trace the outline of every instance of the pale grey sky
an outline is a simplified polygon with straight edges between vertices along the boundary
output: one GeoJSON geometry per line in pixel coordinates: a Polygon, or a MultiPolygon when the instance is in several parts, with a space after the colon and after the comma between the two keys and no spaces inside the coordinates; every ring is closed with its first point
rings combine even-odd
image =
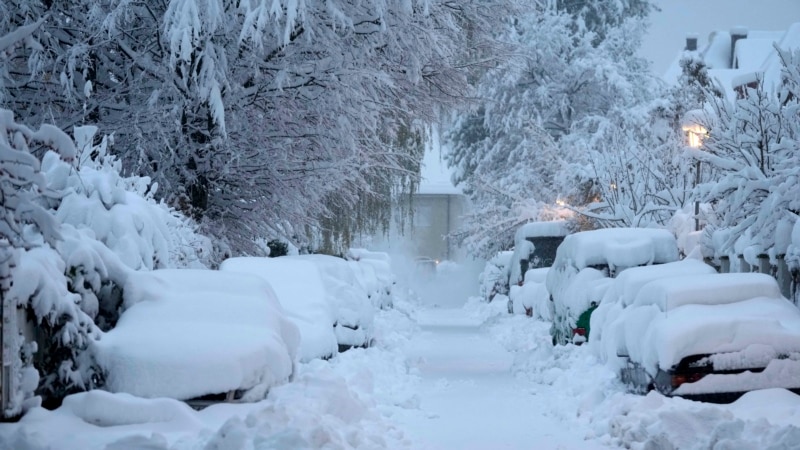
{"type": "Polygon", "coordinates": [[[708,34],[714,30],[728,30],[733,27],[741,25],[754,30],[785,30],[791,23],[800,22],[800,0],[654,0],[662,11],[653,14],[651,18],[651,28],[642,45],[642,55],[653,61],[653,71],[659,75],[663,74],[684,46],[686,33],[697,33],[701,48],[707,41],[708,34]]]}

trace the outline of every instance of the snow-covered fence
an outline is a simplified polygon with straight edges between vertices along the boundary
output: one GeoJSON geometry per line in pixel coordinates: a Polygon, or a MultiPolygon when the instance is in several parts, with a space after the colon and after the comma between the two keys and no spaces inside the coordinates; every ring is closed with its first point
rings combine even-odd
{"type": "Polygon", "coordinates": [[[724,255],[719,257],[719,262],[715,265],[712,260],[707,261],[716,267],[720,273],[743,273],[754,272],[761,273],[773,276],[777,281],[783,296],[793,300],[798,306],[798,292],[800,289],[800,270],[792,270],[787,263],[785,254],[777,255],[771,259],[769,255],[763,254],[757,256],[755,261],[749,261],[743,254],[737,255],[724,255]]]}

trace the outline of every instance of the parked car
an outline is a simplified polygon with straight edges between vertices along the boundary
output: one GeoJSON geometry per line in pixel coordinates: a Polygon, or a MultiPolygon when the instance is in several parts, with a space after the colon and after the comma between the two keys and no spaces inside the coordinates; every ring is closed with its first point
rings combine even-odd
{"type": "Polygon", "coordinates": [[[592,312],[599,306],[611,280],[627,268],[678,261],[679,254],[676,239],[669,231],[661,229],[629,228],[616,228],[586,231],[568,235],[557,249],[555,260],[547,275],[546,286],[551,298],[552,335],[554,344],[583,343],[589,338],[592,312]]]}
{"type": "Polygon", "coordinates": [[[132,272],[123,287],[122,313],[116,325],[92,346],[93,356],[104,373],[105,384],[103,388],[111,392],[122,392],[146,398],[166,397],[195,402],[218,400],[256,401],[263,399],[272,387],[287,382],[293,375],[300,336],[297,328],[286,316],[269,284],[256,276],[208,270],[180,269],[132,272]]]}
{"type": "Polygon", "coordinates": [[[352,264],[343,258],[319,254],[283,256],[279,259],[306,261],[313,263],[321,276],[327,299],[334,311],[334,332],[336,336],[340,352],[353,348],[368,347],[372,345],[374,334],[373,328],[375,310],[363,283],[359,280],[359,276],[353,269],[352,264]]]}
{"type": "Polygon", "coordinates": [[[559,246],[570,232],[568,221],[548,221],[546,222],[531,222],[520,226],[515,233],[514,248],[509,269],[509,286],[522,285],[524,276],[529,269],[547,268],[553,264],[559,246]]]}
{"type": "Polygon", "coordinates": [[[305,362],[318,358],[325,359],[333,357],[338,351],[338,342],[334,331],[335,311],[327,295],[321,274],[313,262],[284,257],[267,258],[263,257],[235,257],[224,260],[220,266],[220,271],[254,275],[270,283],[287,317],[295,323],[300,331],[301,339],[299,350],[300,361],[305,362]]]}
{"type": "Polygon", "coordinates": [[[353,269],[358,274],[357,278],[361,281],[371,300],[374,306],[380,309],[387,309],[393,307],[394,299],[394,289],[396,284],[396,278],[392,269],[392,263],[391,258],[388,253],[372,251],[360,248],[350,248],[345,257],[353,269]]]}
{"type": "Polygon", "coordinates": [[[785,388],[800,394],[800,311],[782,295],[776,282],[771,276],[755,273],[695,275],[672,277],[652,281],[642,286],[633,303],[605,326],[602,338],[609,360],[616,361],[621,379],[635,392],[646,392],[654,389],[665,395],[717,402],[732,401],[749,391],[770,388],[785,388]]]}
{"type": "Polygon", "coordinates": [[[621,311],[632,304],[641,287],[652,281],[686,275],[705,275],[718,273],[715,268],[697,259],[686,259],[675,262],[630,268],[619,274],[609,286],[596,310],[591,314],[590,327],[594,331],[591,341],[593,345],[602,340],[606,324],[620,315],[621,311]]]}
{"type": "MultiPolygon", "coordinates": [[[[544,318],[549,316],[548,311],[544,311],[541,306],[536,306],[538,311],[534,312],[534,304],[539,304],[540,299],[549,297],[544,283],[547,271],[554,261],[558,247],[563,241],[566,235],[571,232],[567,221],[549,221],[547,222],[533,222],[522,225],[515,233],[515,243],[509,267],[509,278],[508,283],[509,289],[508,312],[544,318]]],[[[544,308],[549,309],[545,301],[544,308]]]]}

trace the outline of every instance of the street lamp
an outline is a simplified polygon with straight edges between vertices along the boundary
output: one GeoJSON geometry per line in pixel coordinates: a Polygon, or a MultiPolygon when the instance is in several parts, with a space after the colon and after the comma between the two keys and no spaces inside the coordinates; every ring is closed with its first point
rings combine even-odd
{"type": "MultiPolygon", "coordinates": [[[[682,128],[687,138],[688,146],[694,149],[700,149],[703,144],[703,139],[707,133],[707,129],[700,124],[699,117],[703,112],[702,110],[693,110],[686,113],[682,124],[682,128]]],[[[695,202],[695,231],[700,231],[699,208],[699,198],[695,202]]],[[[696,188],[700,182],[700,170],[701,160],[697,159],[695,168],[696,174],[694,186],[696,188]]]]}

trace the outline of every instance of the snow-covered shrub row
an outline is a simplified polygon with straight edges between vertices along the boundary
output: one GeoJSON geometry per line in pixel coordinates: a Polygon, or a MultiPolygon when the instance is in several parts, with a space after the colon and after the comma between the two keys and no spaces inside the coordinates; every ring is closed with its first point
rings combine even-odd
{"type": "Polygon", "coordinates": [[[12,400],[3,415],[9,417],[21,413],[24,398],[32,397],[35,388],[48,401],[58,402],[67,393],[90,388],[97,379],[94,363],[85,350],[101,333],[95,322],[104,329],[112,328],[117,318],[122,284],[133,270],[175,266],[203,266],[209,252],[208,240],[196,234],[190,221],[151,198],[156,187],[146,178],[120,176],[120,164],[107,152],[108,138],[94,146],[96,127],[75,127],[75,141],[56,127],[44,125],[37,132],[15,122],[12,111],[0,110],[0,184],[3,196],[3,219],[0,223],[0,271],[4,317],[11,325],[4,327],[4,355],[15,355],[12,370],[14,377],[31,373],[34,366],[41,372],[41,380],[28,376],[11,384],[12,400]],[[37,328],[38,353],[35,343],[23,344],[34,339],[31,325],[37,328]],[[32,323],[26,323],[26,311],[32,312],[32,323]]]}

